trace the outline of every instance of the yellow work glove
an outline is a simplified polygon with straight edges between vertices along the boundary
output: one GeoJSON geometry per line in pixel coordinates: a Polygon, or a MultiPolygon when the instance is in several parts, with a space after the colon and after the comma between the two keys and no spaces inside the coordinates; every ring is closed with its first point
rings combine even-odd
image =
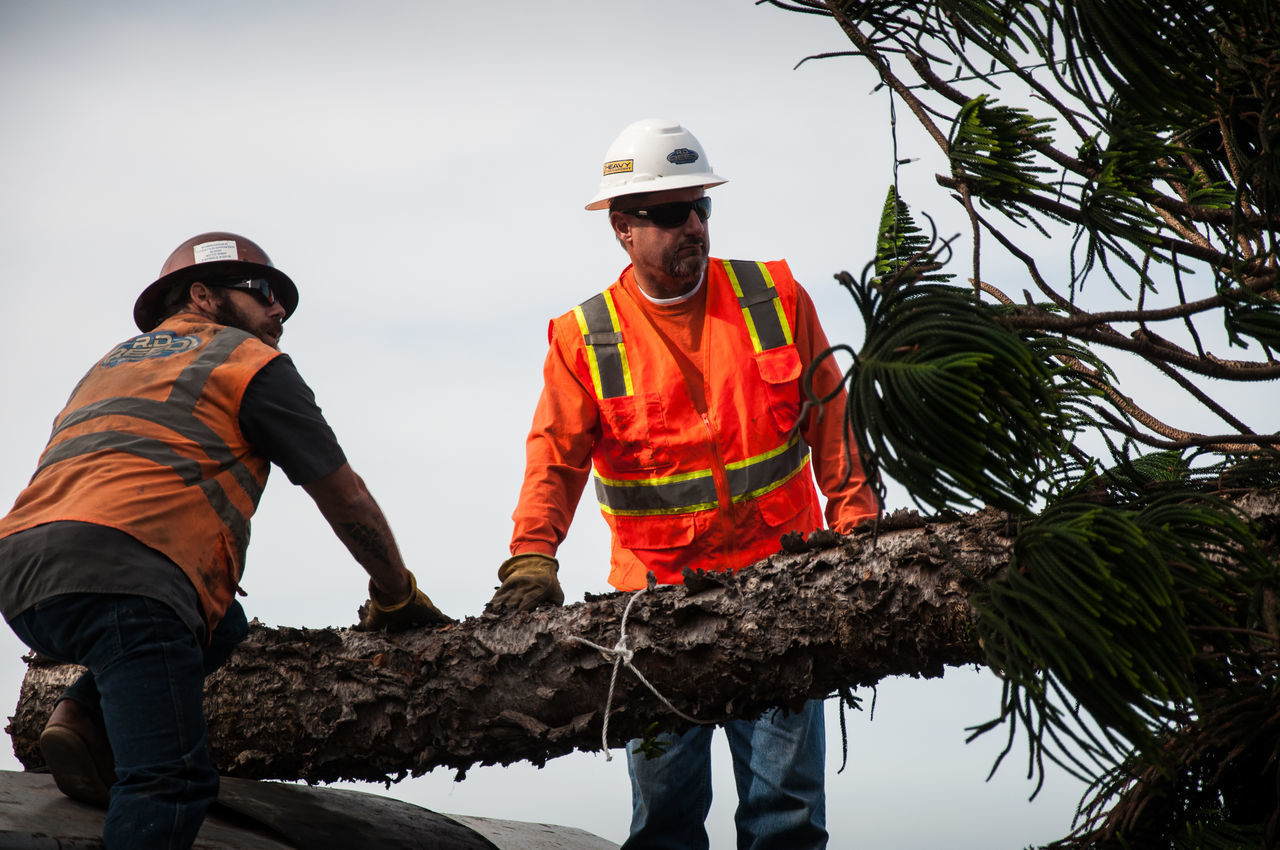
{"type": "Polygon", "coordinates": [[[442,625],[455,621],[437,609],[426,594],[419,590],[414,575],[409,572],[410,592],[406,598],[398,603],[388,604],[382,600],[373,581],[369,582],[370,598],[359,610],[360,621],[354,628],[363,631],[373,631],[377,630],[400,631],[416,627],[442,625]]]}
{"type": "Polygon", "coordinates": [[[545,601],[558,606],[563,604],[564,596],[557,578],[558,564],[557,559],[541,554],[530,553],[515,556],[505,561],[499,568],[498,577],[502,583],[487,606],[491,610],[529,611],[545,601]]]}

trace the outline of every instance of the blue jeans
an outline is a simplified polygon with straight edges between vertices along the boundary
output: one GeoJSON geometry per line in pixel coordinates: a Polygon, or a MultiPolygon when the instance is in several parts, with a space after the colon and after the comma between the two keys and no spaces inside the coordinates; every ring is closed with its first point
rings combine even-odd
{"type": "MultiPolygon", "coordinates": [[[[738,850],[805,850],[826,847],[824,775],[825,765],[825,732],[822,701],[810,701],[798,715],[779,710],[769,711],[755,721],[733,720],[724,725],[730,747],[738,797],[735,819],[738,850]]],[[[665,754],[653,759],[632,752],[639,741],[628,742],[627,755],[633,795],[633,814],[630,835],[623,850],[707,850],[709,842],[704,824],[712,802],[710,741],[715,726],[698,726],[680,735],[658,735],[658,740],[668,745],[665,754]]]]}
{"type": "Polygon", "coordinates": [[[196,637],[169,606],[147,597],[99,594],[67,594],[45,600],[14,618],[10,626],[29,647],[56,660],[84,665],[90,671],[71,685],[63,695],[101,712],[114,754],[117,782],[112,787],[103,836],[106,848],[188,848],[194,843],[209,804],[216,798],[219,779],[208,753],[203,707],[204,677],[227,660],[235,646],[248,634],[243,608],[235,601],[214,631],[209,647],[201,647],[196,637]]]}

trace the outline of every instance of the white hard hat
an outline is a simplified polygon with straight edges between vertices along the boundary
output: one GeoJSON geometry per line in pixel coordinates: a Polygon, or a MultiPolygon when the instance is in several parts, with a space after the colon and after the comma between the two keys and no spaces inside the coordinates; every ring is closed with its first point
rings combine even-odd
{"type": "Polygon", "coordinates": [[[725,183],[725,179],[713,173],[703,149],[693,134],[677,123],[661,119],[645,119],[628,125],[615,139],[606,153],[599,190],[586,206],[587,210],[607,209],[613,198],[630,194],[653,192],[701,186],[707,188],[725,183]]]}

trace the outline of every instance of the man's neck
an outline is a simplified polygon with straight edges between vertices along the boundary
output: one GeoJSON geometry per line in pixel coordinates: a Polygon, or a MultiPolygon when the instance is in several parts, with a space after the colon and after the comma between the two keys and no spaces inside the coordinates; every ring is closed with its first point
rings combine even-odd
{"type": "Polygon", "coordinates": [[[637,276],[636,280],[637,288],[646,299],[655,305],[675,305],[689,300],[696,296],[701,289],[705,274],[678,294],[660,295],[651,292],[637,276]]]}
{"type": "Polygon", "coordinates": [[[669,279],[661,281],[654,281],[642,276],[639,271],[633,266],[633,274],[638,288],[645,297],[655,303],[677,303],[690,297],[698,291],[705,276],[705,271],[695,280],[687,282],[681,282],[669,279]]]}

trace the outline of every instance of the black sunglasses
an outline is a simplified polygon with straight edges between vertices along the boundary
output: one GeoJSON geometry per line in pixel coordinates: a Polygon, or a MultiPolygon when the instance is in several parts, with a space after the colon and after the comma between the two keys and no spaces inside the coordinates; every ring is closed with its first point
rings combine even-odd
{"type": "Polygon", "coordinates": [[[276,297],[268,281],[264,279],[258,278],[256,279],[245,279],[218,281],[210,282],[210,285],[225,288],[238,289],[248,291],[255,295],[266,305],[272,305],[276,303],[276,297]]]}
{"type": "Polygon", "coordinates": [[[648,220],[658,227],[668,229],[683,225],[687,221],[691,209],[702,223],[709,219],[711,211],[711,198],[705,196],[692,201],[672,202],[638,209],[618,210],[625,214],[648,220]]]}

